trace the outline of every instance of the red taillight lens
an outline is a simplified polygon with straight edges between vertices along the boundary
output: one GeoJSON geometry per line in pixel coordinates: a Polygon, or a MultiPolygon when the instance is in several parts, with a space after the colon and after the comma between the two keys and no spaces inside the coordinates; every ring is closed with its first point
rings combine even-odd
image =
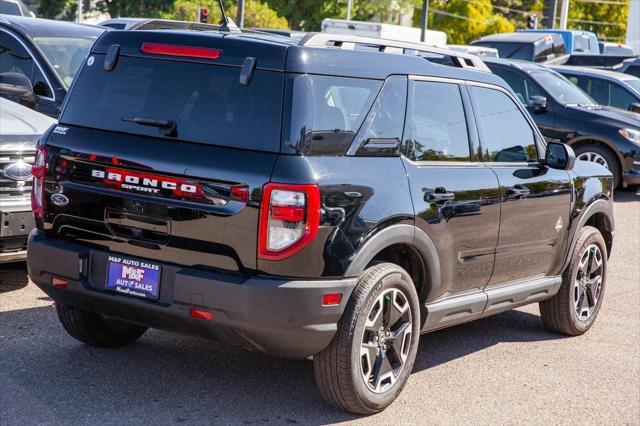
{"type": "Polygon", "coordinates": [[[322,304],[322,305],[327,306],[339,305],[341,301],[342,295],[341,293],[336,293],[332,294],[327,294],[323,295],[322,304]]]}
{"type": "Polygon", "coordinates": [[[223,51],[216,49],[188,46],[184,46],[168,44],[151,43],[146,42],[141,45],[141,51],[145,53],[175,56],[200,58],[207,59],[218,59],[223,51]]]}
{"type": "Polygon", "coordinates": [[[45,206],[44,199],[44,184],[46,169],[46,164],[47,154],[45,146],[38,146],[36,152],[35,161],[31,172],[33,176],[31,199],[32,209],[34,216],[40,218],[44,217],[45,206]]]}
{"type": "Polygon", "coordinates": [[[258,258],[268,260],[280,260],[295,254],[314,239],[318,231],[320,219],[320,191],[318,185],[293,185],[269,183],[263,187],[260,216],[260,226],[258,248],[258,258]]]}

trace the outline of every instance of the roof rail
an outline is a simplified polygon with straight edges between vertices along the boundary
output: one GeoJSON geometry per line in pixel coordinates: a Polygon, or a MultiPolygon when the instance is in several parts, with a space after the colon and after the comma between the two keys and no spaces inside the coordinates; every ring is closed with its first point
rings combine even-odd
{"type": "Polygon", "coordinates": [[[455,65],[461,68],[475,69],[480,71],[491,72],[484,62],[477,56],[461,52],[454,51],[444,48],[429,46],[423,43],[409,42],[358,36],[347,34],[315,33],[308,33],[298,44],[311,47],[333,47],[350,50],[353,50],[357,44],[363,44],[371,46],[378,46],[380,52],[388,53],[405,54],[409,51],[431,54],[446,56],[450,58],[455,65]]]}

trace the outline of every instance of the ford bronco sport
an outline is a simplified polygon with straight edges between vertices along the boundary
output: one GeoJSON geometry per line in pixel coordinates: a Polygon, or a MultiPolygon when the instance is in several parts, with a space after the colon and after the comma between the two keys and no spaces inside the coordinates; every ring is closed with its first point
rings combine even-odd
{"type": "Polygon", "coordinates": [[[33,207],[38,228],[29,235],[28,266],[31,279],[55,300],[58,317],[69,335],[91,346],[112,347],[132,343],[150,327],[199,335],[267,354],[295,359],[313,358],[315,377],[323,396],[336,407],[363,415],[380,411],[393,401],[405,385],[417,355],[419,334],[502,312],[529,303],[540,302],[542,319],[549,330],[575,336],[590,329],[602,304],[613,231],[611,174],[598,164],[575,162],[571,147],[546,142],[513,92],[476,57],[423,45],[327,34],[310,34],[300,41],[273,35],[220,31],[204,32],[168,31],[108,32],[98,39],[72,87],[58,124],[41,138],[34,167],[33,207]],[[453,67],[431,63],[426,54],[448,56],[453,67]]]}

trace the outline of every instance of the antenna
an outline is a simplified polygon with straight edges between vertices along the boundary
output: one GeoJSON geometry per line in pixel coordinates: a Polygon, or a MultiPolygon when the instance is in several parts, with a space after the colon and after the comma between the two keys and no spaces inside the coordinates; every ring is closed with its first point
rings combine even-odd
{"type": "Polygon", "coordinates": [[[218,2],[222,17],[222,23],[218,31],[229,33],[234,32],[241,32],[241,31],[230,18],[227,17],[223,4],[222,0],[218,0],[218,2]]]}

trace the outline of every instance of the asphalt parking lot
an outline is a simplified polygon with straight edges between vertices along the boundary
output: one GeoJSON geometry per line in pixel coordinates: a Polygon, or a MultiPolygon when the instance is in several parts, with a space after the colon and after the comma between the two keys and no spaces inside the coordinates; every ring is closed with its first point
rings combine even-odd
{"type": "Polygon", "coordinates": [[[423,336],[414,371],[403,393],[391,407],[374,417],[360,418],[334,410],[323,401],[315,386],[311,362],[293,362],[265,357],[199,339],[151,331],[131,347],[109,350],[88,348],[67,336],[58,322],[51,300],[29,282],[23,265],[0,266],[0,424],[207,424],[321,424],[353,421],[364,424],[556,423],[577,424],[640,424],[640,193],[640,189],[617,193],[615,207],[616,233],[604,303],[596,325],[583,337],[567,338],[544,331],[536,305],[423,336]]]}

